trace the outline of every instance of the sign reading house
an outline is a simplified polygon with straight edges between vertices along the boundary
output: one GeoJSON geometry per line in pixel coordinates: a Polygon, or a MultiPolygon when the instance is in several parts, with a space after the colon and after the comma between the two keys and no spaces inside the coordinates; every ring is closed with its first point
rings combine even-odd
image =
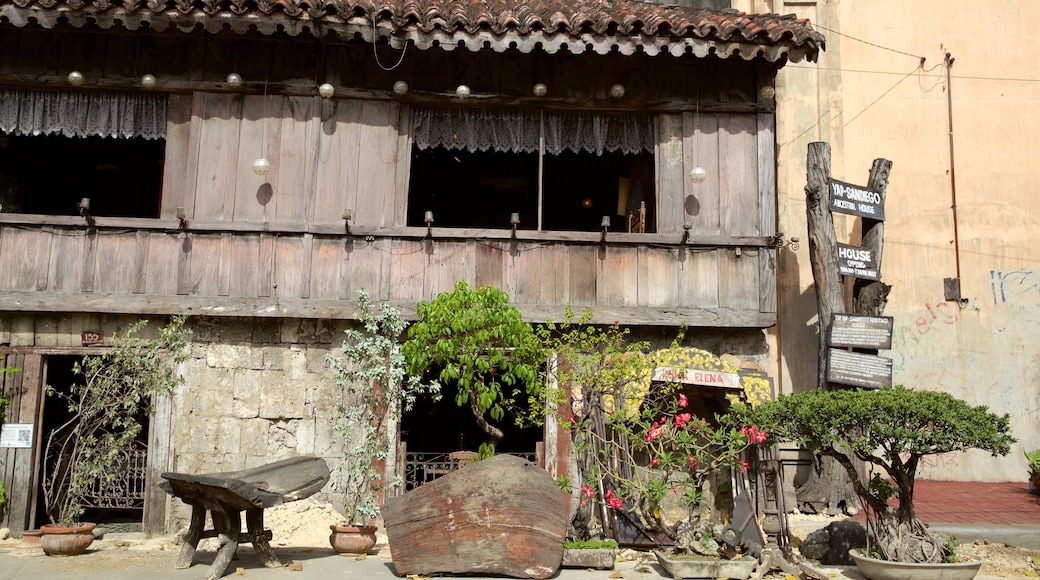
{"type": "Polygon", "coordinates": [[[838,243],[838,259],[839,273],[843,276],[849,276],[872,280],[879,280],[879,274],[872,249],[838,243]]]}
{"type": "Polygon", "coordinates": [[[830,187],[829,207],[832,211],[864,217],[880,221],[885,220],[883,199],[880,193],[870,190],[865,187],[850,184],[829,178],[828,183],[830,187]]]}

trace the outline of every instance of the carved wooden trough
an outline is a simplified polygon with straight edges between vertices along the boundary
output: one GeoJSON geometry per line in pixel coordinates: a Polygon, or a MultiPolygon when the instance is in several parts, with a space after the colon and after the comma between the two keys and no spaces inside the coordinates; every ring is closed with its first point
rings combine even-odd
{"type": "Polygon", "coordinates": [[[382,511],[395,571],[400,576],[444,574],[472,574],[544,579],[553,576],[561,565],[568,521],[563,492],[546,471],[523,459],[507,455],[498,455],[450,473],[401,496],[387,501],[382,511]]]}
{"type": "Polygon", "coordinates": [[[188,533],[175,567],[181,569],[192,566],[199,541],[204,537],[219,537],[220,548],[205,578],[213,580],[224,575],[241,542],[251,542],[262,563],[267,567],[280,567],[280,563],[270,547],[271,533],[263,527],[263,509],[284,503],[307,498],[324,487],[331,475],[324,459],[314,457],[294,457],[247,470],[199,475],[176,473],[162,473],[164,480],[160,485],[165,491],[192,506],[192,515],[188,533]],[[206,514],[209,510],[215,530],[205,530],[206,514]],[[241,533],[241,511],[246,513],[247,533],[241,533]]]}

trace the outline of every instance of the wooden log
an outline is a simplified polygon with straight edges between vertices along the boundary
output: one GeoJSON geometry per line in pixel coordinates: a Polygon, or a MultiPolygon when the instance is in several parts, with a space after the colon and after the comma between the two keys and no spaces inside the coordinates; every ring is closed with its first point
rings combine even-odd
{"type": "Polygon", "coordinates": [[[445,574],[501,575],[519,578],[548,578],[555,575],[561,564],[568,517],[563,493],[546,471],[525,460],[507,455],[500,455],[476,463],[437,479],[399,497],[388,500],[382,509],[394,567],[398,576],[445,574]]]}

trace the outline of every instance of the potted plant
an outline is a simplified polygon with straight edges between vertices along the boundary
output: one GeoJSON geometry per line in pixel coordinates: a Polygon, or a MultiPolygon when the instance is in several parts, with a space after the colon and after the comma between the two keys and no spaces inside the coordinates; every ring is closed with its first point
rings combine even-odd
{"type": "Polygon", "coordinates": [[[976,449],[996,455],[1007,455],[1014,440],[1009,433],[1009,416],[992,414],[985,406],[972,406],[944,392],[918,391],[899,386],[876,390],[809,391],[781,397],[751,410],[743,409],[741,419],[767,426],[771,439],[790,441],[813,453],[833,457],[845,470],[866,514],[867,548],[850,552],[863,574],[875,580],[893,577],[926,578],[932,568],[942,574],[954,573],[949,567],[965,568],[965,578],[973,577],[981,564],[981,559],[955,554],[955,544],[946,535],[928,528],[915,514],[913,502],[916,471],[922,459],[929,455],[976,449]],[[913,571],[897,570],[889,577],[889,568],[906,568],[906,564],[912,564],[913,571]],[[856,463],[861,461],[869,469],[862,474],[856,463]]]}
{"type": "Polygon", "coordinates": [[[345,522],[331,526],[330,544],[341,554],[365,554],[375,545],[376,519],[380,513],[376,495],[386,487],[401,485],[400,475],[386,483],[376,463],[388,461],[396,433],[390,426],[400,420],[401,412],[411,408],[417,396],[425,391],[437,397],[437,384],[423,385],[418,376],[406,376],[406,363],[400,349],[400,340],[407,325],[399,311],[385,302],[376,309],[365,289],[358,290],[359,321],[361,328],[347,328],[338,357],[330,353],[327,359],[334,373],[334,380],[341,388],[341,399],[337,404],[333,427],[343,440],[342,459],[338,466],[338,486],[342,494],[345,522]]]}
{"type": "Polygon", "coordinates": [[[146,319],[131,325],[122,336],[117,336],[111,349],[101,354],[86,356],[73,366],[73,373],[82,377],[65,392],[47,385],[46,393],[68,404],[69,418],[47,436],[43,460],[45,471],[42,488],[46,512],[51,523],[41,527],[40,544],[48,555],[72,555],[84,552],[92,541],[95,524],[82,522],[85,500],[99,488],[114,480],[122,469],[120,462],[124,453],[142,434],[142,420],[152,409],[153,398],[171,393],[183,380],[174,367],[188,358],[186,316],[176,316],[160,329],[156,338],[147,341],[136,337],[147,324],[146,319]]]}
{"type": "Polygon", "coordinates": [[[1036,450],[1025,452],[1025,456],[1028,464],[1030,485],[1031,491],[1036,494],[1040,494],[1040,449],[1036,449],[1036,450]]]}
{"type": "Polygon", "coordinates": [[[616,540],[610,539],[600,539],[596,540],[569,540],[564,543],[564,553],[561,567],[571,568],[594,569],[614,569],[618,551],[618,544],[616,540]]]}

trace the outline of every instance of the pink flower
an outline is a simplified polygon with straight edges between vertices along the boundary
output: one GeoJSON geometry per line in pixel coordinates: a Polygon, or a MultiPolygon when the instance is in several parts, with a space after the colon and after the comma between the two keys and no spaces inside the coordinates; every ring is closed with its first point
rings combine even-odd
{"type": "Polygon", "coordinates": [[[693,455],[688,455],[687,460],[687,464],[691,471],[695,470],[699,462],[693,455]]]}
{"type": "Polygon", "coordinates": [[[660,464],[658,459],[656,457],[652,457],[651,460],[651,465],[653,466],[657,466],[660,464]]]}
{"type": "Polygon", "coordinates": [[[675,416],[675,424],[677,428],[683,428],[691,419],[691,415],[688,413],[683,413],[675,416]]]}
{"type": "Polygon", "coordinates": [[[754,444],[759,444],[764,442],[769,437],[765,432],[758,429],[754,424],[749,427],[743,427],[740,432],[748,437],[749,443],[754,444]]]}
{"type": "Polygon", "coordinates": [[[688,400],[685,394],[681,393],[679,395],[678,402],[680,407],[682,408],[686,408],[688,404],[688,400]]]}
{"type": "Polygon", "coordinates": [[[621,498],[617,497],[614,493],[613,489],[608,489],[605,495],[605,501],[610,508],[617,509],[621,509],[623,506],[623,502],[621,498]]]}
{"type": "Polygon", "coordinates": [[[583,485],[581,491],[582,495],[587,498],[592,498],[594,495],[594,490],[591,486],[587,485],[583,485]]]}
{"type": "Polygon", "coordinates": [[[660,436],[663,426],[663,420],[662,423],[653,423],[651,427],[648,431],[646,437],[646,442],[651,442],[655,439],[660,436]]]}
{"type": "Polygon", "coordinates": [[[748,462],[748,461],[741,459],[741,464],[740,469],[741,473],[746,473],[748,470],[750,466],[748,462]]]}

